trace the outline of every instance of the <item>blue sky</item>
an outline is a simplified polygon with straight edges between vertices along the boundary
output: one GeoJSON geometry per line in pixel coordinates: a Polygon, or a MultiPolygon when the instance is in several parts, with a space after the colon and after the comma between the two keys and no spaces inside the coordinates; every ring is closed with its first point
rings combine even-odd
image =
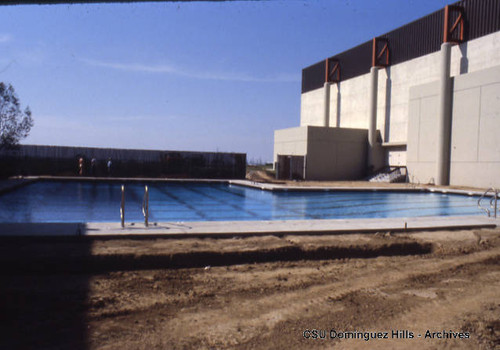
{"type": "Polygon", "coordinates": [[[35,123],[30,136],[21,143],[145,149],[238,152],[246,153],[249,161],[272,161],[273,130],[297,126],[300,122],[301,69],[437,10],[452,2],[445,0],[285,0],[262,1],[194,2],[63,5],[0,6],[0,80],[13,85],[24,106],[30,105],[35,123]]]}

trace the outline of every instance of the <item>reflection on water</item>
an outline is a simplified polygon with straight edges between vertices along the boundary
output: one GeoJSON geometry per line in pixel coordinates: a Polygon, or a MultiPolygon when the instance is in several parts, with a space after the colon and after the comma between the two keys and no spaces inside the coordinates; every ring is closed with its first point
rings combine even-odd
{"type": "MultiPolygon", "coordinates": [[[[475,197],[433,193],[387,192],[370,191],[366,192],[352,191],[337,192],[331,191],[282,191],[272,192],[218,183],[153,183],[148,185],[150,190],[150,219],[156,221],[223,221],[246,220],[280,220],[405,217],[447,215],[479,215],[475,197]]],[[[0,196],[0,222],[120,222],[121,183],[108,182],[96,183],[76,182],[37,182],[0,196]]],[[[126,221],[143,221],[141,209],[145,183],[125,183],[126,221]]]]}

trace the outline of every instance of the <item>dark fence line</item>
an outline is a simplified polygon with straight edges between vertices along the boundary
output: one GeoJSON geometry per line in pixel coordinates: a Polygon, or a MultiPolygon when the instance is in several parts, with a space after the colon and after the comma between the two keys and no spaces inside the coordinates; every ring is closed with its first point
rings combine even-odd
{"type": "Polygon", "coordinates": [[[237,153],[172,151],[117,149],[53,146],[22,145],[12,149],[6,149],[0,150],[0,178],[21,175],[25,176],[30,175],[79,175],[79,159],[83,158],[83,176],[151,177],[206,178],[226,178],[241,179],[245,177],[246,167],[246,154],[237,153]],[[107,166],[108,160],[111,160],[111,168],[107,166]],[[95,161],[94,166],[90,163],[94,157],[95,161]]]}
{"type": "MultiPolygon", "coordinates": [[[[444,8],[385,34],[377,36],[388,40],[390,52],[390,65],[398,64],[422,56],[439,51],[443,40],[444,22],[444,8]]],[[[472,40],[500,30],[500,0],[463,0],[453,4],[464,8],[465,21],[464,26],[464,41],[472,40]]],[[[368,73],[371,67],[372,43],[371,40],[346,51],[330,57],[339,61],[341,69],[341,80],[346,80],[368,73]]],[[[302,70],[302,93],[322,87],[325,81],[325,59],[302,70]]]]}

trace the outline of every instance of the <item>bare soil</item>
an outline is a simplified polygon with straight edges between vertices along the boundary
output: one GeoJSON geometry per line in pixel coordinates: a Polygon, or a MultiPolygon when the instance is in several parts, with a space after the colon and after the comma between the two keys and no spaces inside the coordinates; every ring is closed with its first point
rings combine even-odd
{"type": "Polygon", "coordinates": [[[293,236],[235,237],[231,239],[66,240],[34,241],[23,240],[5,241],[0,250],[1,349],[307,349],[311,348],[374,349],[499,349],[500,343],[500,229],[422,232],[399,234],[390,233],[313,236],[293,236]],[[387,333],[388,339],[351,339],[366,336],[363,332],[379,332],[382,337],[387,333]],[[339,334],[352,337],[339,340],[339,334]]]}

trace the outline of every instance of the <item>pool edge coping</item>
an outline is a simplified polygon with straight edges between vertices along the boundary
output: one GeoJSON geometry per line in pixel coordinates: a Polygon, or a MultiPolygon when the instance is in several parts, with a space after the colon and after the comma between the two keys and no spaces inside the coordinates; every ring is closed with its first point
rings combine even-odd
{"type": "Polygon", "coordinates": [[[500,219],[483,216],[433,216],[431,217],[416,217],[364,219],[289,220],[263,221],[214,221],[184,222],[159,222],[146,227],[142,223],[128,222],[123,229],[119,223],[100,223],[96,222],[76,223],[0,223],[0,238],[27,237],[74,237],[97,238],[191,238],[202,237],[225,238],[238,236],[289,235],[328,235],[362,233],[393,232],[402,232],[488,228],[494,228],[500,226],[500,219]]]}

